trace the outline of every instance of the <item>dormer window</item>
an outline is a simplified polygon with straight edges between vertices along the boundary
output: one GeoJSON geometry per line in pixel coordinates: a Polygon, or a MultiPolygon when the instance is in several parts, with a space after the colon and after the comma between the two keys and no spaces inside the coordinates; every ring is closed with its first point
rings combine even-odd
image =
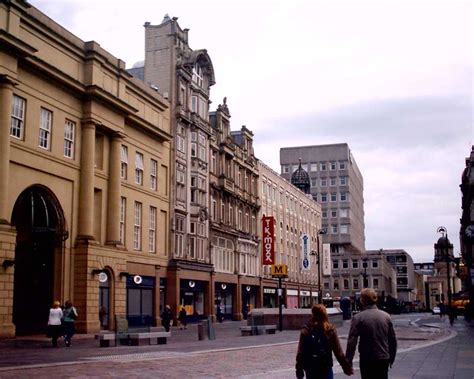
{"type": "Polygon", "coordinates": [[[203,75],[202,68],[196,63],[193,68],[193,72],[192,81],[198,85],[200,87],[202,87],[203,81],[203,75]]]}

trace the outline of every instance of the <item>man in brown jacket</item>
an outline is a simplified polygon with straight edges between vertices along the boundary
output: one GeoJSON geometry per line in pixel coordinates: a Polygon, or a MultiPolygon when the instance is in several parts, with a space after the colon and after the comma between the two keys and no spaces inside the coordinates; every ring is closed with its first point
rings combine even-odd
{"type": "Polygon", "coordinates": [[[351,366],[358,340],[360,338],[359,345],[360,363],[361,379],[387,379],[389,366],[391,367],[395,359],[397,347],[397,341],[393,325],[389,314],[376,308],[377,294],[372,288],[366,288],[361,291],[361,302],[363,307],[363,311],[354,316],[350,328],[346,352],[346,357],[351,366]]]}

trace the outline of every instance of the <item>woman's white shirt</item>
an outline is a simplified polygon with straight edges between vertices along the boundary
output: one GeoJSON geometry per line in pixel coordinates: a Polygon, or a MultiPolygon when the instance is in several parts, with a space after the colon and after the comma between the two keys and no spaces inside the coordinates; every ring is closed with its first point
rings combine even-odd
{"type": "Polygon", "coordinates": [[[61,325],[61,320],[63,316],[63,312],[62,312],[61,308],[51,308],[50,310],[48,322],[48,325],[61,325]]]}

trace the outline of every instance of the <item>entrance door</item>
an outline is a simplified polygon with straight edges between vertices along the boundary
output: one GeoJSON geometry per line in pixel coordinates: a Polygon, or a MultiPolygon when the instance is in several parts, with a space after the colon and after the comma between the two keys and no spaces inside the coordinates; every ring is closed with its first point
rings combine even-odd
{"type": "Polygon", "coordinates": [[[99,288],[99,312],[100,328],[103,330],[109,330],[110,308],[110,277],[108,272],[103,272],[101,278],[99,288]]]}
{"type": "Polygon", "coordinates": [[[55,251],[61,248],[61,242],[66,237],[63,213],[58,201],[47,188],[40,186],[32,186],[21,193],[14,206],[12,217],[12,224],[17,228],[17,237],[15,255],[14,291],[13,306],[13,321],[16,326],[17,335],[44,333],[46,329],[50,309],[54,300],[54,283],[55,251]]]}

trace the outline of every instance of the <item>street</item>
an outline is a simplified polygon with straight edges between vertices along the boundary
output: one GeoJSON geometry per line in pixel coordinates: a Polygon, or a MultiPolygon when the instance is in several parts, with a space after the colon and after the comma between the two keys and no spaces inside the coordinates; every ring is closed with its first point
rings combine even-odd
{"type": "MultiPolygon", "coordinates": [[[[100,348],[92,336],[75,335],[72,348],[66,348],[62,343],[60,348],[55,349],[49,346],[49,341],[45,338],[28,339],[24,338],[11,342],[3,341],[0,346],[0,377],[11,378],[24,378],[28,377],[43,378],[51,376],[53,371],[55,377],[127,377],[194,378],[294,378],[294,363],[299,331],[285,331],[272,335],[240,337],[238,328],[243,322],[229,322],[215,324],[216,332],[216,341],[197,341],[197,325],[192,325],[186,330],[173,329],[171,339],[167,345],[131,347],[100,348]]],[[[428,314],[406,314],[393,316],[394,323],[399,343],[398,357],[393,369],[393,373],[402,370],[407,376],[396,377],[416,377],[408,373],[405,360],[413,356],[423,356],[417,353],[435,346],[438,350],[459,337],[458,328],[465,324],[464,320],[457,320],[454,328],[450,328],[447,321],[428,314]]],[[[346,321],[337,331],[344,349],[350,323],[346,321]]],[[[457,376],[449,374],[435,377],[459,377],[472,379],[474,370],[472,365],[471,376],[457,376]]],[[[335,361],[335,378],[344,377],[335,361]]],[[[357,369],[353,379],[358,377],[357,369]]],[[[471,334],[473,328],[469,327],[471,334]]]]}

